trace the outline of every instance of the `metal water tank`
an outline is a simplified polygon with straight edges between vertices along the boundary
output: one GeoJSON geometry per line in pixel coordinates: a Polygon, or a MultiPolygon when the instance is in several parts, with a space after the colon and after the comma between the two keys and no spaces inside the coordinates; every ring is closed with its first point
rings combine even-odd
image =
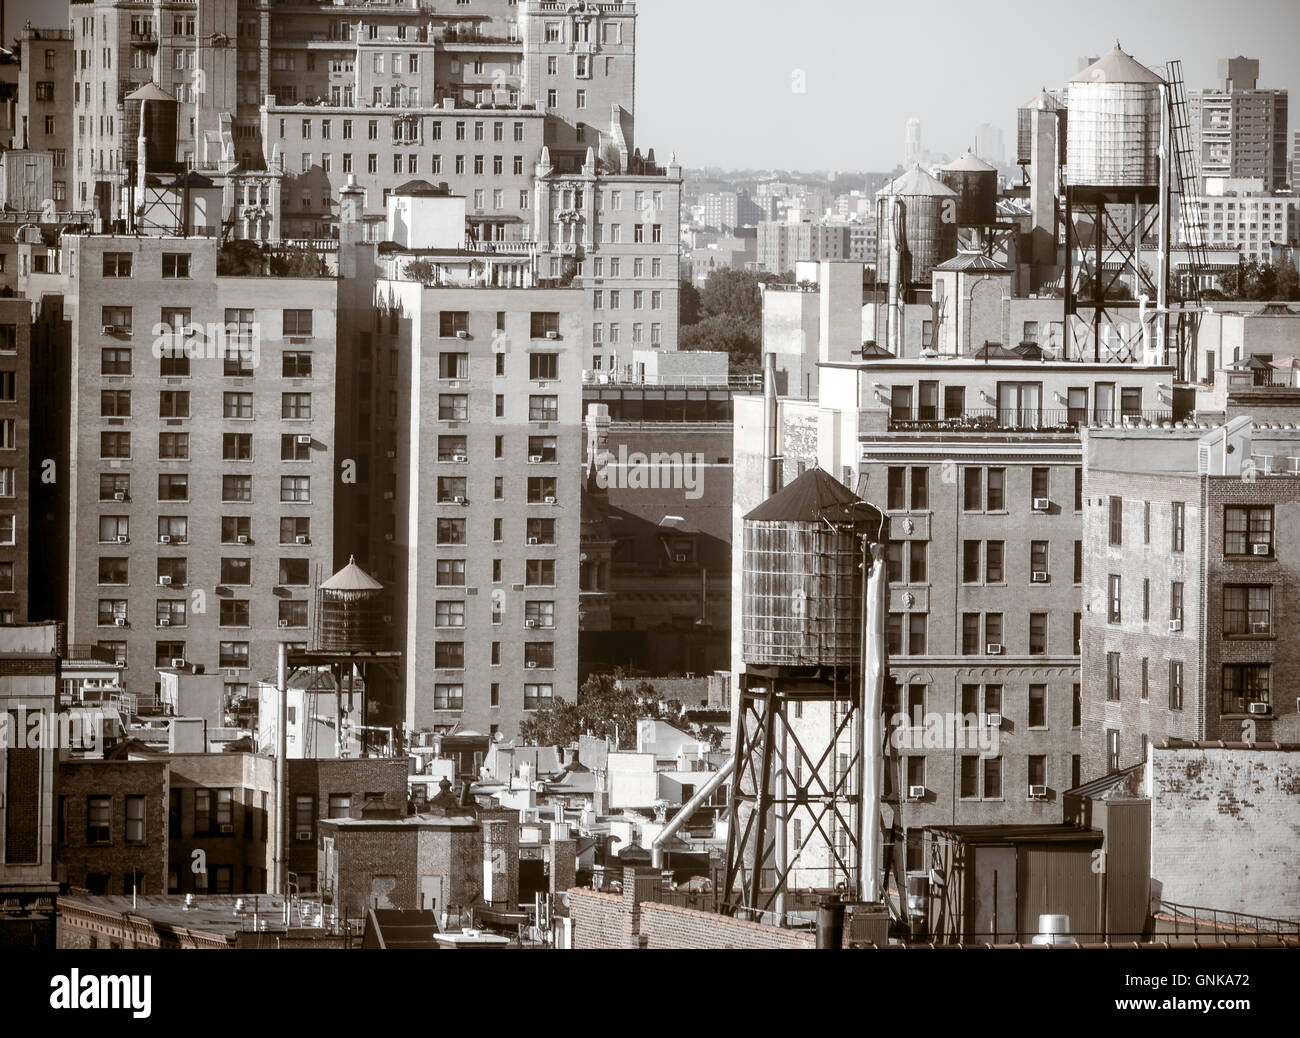
{"type": "Polygon", "coordinates": [[[1163,79],[1117,47],[1085,69],[1069,83],[1066,181],[1069,186],[1098,187],[1153,187],[1159,184],[1163,79]]]}
{"type": "Polygon", "coordinates": [[[956,222],[959,227],[990,226],[996,222],[998,189],[998,173],[996,168],[968,151],[957,160],[943,167],[939,173],[939,181],[957,193],[956,222]]]}
{"type": "Polygon", "coordinates": [[[141,108],[143,107],[143,135],[145,140],[146,170],[157,173],[175,171],[180,167],[177,160],[178,106],[177,99],[152,82],[143,85],[125,97],[126,128],[131,145],[130,158],[134,160],[134,146],[136,138],[140,133],[141,108]]]}
{"type": "Polygon", "coordinates": [[[957,253],[956,192],[927,173],[917,165],[880,190],[876,195],[878,227],[877,272],[888,271],[893,240],[893,205],[900,200],[904,207],[904,236],[911,258],[910,273],[906,284],[930,286],[932,269],[957,253]]]}
{"type": "Polygon", "coordinates": [[[383,651],[391,648],[391,625],[383,615],[383,585],[364,571],[351,558],[346,566],[319,586],[317,600],[317,650],[327,652],[368,652],[383,651]]]}
{"type": "Polygon", "coordinates": [[[1045,89],[1017,109],[1017,164],[1028,165],[1033,161],[1033,112],[1037,111],[1054,112],[1058,113],[1058,119],[1066,109],[1059,99],[1045,89]]]}
{"type": "Polygon", "coordinates": [[[747,666],[852,666],[860,661],[864,572],[864,540],[876,544],[883,535],[884,516],[821,469],[812,469],[749,513],[743,520],[742,655],[747,666]]]}

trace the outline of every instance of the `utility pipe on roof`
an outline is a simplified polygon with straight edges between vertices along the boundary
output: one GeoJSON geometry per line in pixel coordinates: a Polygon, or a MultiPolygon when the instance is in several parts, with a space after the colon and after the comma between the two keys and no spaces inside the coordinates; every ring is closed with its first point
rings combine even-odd
{"type": "Polygon", "coordinates": [[[651,849],[652,853],[652,868],[663,869],[664,846],[680,829],[713,792],[723,784],[732,774],[735,768],[736,760],[733,756],[695,793],[653,841],[651,849]]]}

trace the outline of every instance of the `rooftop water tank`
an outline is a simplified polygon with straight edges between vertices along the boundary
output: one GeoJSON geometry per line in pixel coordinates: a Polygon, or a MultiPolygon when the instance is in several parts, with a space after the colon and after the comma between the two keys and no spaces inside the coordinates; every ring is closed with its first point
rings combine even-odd
{"type": "Polygon", "coordinates": [[[756,666],[849,666],[860,662],[862,611],[864,596],[864,538],[873,544],[883,537],[884,516],[821,469],[812,469],[743,517],[742,655],[746,664],[756,666]]]}
{"type": "Polygon", "coordinates": [[[933,268],[957,253],[957,193],[924,171],[918,164],[876,193],[878,226],[877,269],[881,277],[890,268],[890,251],[893,246],[893,205],[900,200],[904,207],[904,238],[911,257],[910,275],[907,279],[907,285],[930,285],[933,268]]]}
{"type": "Polygon", "coordinates": [[[942,168],[939,173],[939,181],[954,191],[957,195],[956,222],[959,227],[990,226],[996,222],[998,187],[998,174],[996,168],[968,151],[957,160],[942,168]]]}
{"type": "Polygon", "coordinates": [[[1079,187],[1157,187],[1159,183],[1163,79],[1117,47],[1112,52],[1087,67],[1069,83],[1068,96],[1067,185],[1079,187]]]}
{"type": "Polygon", "coordinates": [[[317,599],[318,652],[375,652],[391,649],[390,625],[383,615],[383,585],[364,571],[350,558],[348,565],[319,586],[317,599]]]}

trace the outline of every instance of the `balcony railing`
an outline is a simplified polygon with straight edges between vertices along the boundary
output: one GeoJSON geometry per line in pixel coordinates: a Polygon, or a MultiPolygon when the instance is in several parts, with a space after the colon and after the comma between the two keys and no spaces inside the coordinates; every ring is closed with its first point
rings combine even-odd
{"type": "Polygon", "coordinates": [[[1091,411],[1081,408],[1057,409],[998,408],[966,409],[959,415],[939,417],[937,408],[892,409],[889,420],[889,431],[988,432],[1074,432],[1083,427],[1132,427],[1157,426],[1173,422],[1172,411],[1154,410],[1120,413],[1091,411]]]}

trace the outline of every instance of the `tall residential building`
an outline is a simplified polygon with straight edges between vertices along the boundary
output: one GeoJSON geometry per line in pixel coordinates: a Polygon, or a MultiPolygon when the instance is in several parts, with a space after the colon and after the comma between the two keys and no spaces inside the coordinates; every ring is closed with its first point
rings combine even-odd
{"type": "Polygon", "coordinates": [[[703,209],[703,224],[707,227],[725,231],[731,231],[739,227],[752,226],[764,218],[763,211],[744,191],[707,192],[700,199],[703,209]]]}
{"type": "Polygon", "coordinates": [[[1000,166],[1006,163],[1006,153],[1003,130],[999,127],[984,122],[977,127],[974,152],[977,156],[994,165],[1000,166]]]}
{"type": "Polygon", "coordinates": [[[1300,554],[1290,536],[1300,515],[1300,440],[1293,429],[1254,427],[1247,416],[1210,430],[1090,429],[1085,442],[1083,698],[1083,753],[1089,775],[1142,762],[1151,743],[1173,738],[1234,742],[1293,742],[1300,730],[1292,705],[1299,690],[1285,633],[1296,609],[1296,569],[1300,554]]]}
{"type": "MultiPolygon", "coordinates": [[[[1300,246],[1300,196],[1289,193],[1276,194],[1265,190],[1259,178],[1210,181],[1208,193],[1199,199],[1206,245],[1211,249],[1235,249],[1244,259],[1263,262],[1270,261],[1273,244],[1300,246]]],[[[1181,212],[1180,208],[1180,240],[1184,240],[1181,234],[1181,212]]]]}
{"type": "Polygon", "coordinates": [[[34,393],[32,384],[31,303],[24,299],[0,299],[0,624],[23,623],[29,621],[30,563],[33,553],[30,507],[32,479],[41,480],[41,465],[32,465],[32,402],[42,406],[47,403],[34,393]]]}
{"type": "Polygon", "coordinates": [[[1188,91],[1190,132],[1193,150],[1199,157],[1202,177],[1260,178],[1269,192],[1287,184],[1288,91],[1258,88],[1259,60],[1239,56],[1219,62],[1220,85],[1216,88],[1188,91]]]}
{"type": "Polygon", "coordinates": [[[909,168],[920,161],[922,153],[921,128],[921,120],[917,117],[911,117],[906,121],[905,132],[904,153],[903,164],[905,168],[909,168]]]}
{"type": "Polygon", "coordinates": [[[20,37],[21,55],[16,117],[16,146],[51,153],[53,168],[53,188],[51,198],[56,211],[67,211],[71,197],[70,187],[73,175],[74,111],[69,87],[75,77],[72,32],[66,29],[33,28],[28,24],[20,37]]]}
{"type": "Polygon", "coordinates": [[[865,229],[856,234],[850,225],[807,221],[795,222],[764,221],[758,224],[758,268],[769,273],[781,274],[794,269],[796,262],[846,260],[852,258],[854,251],[864,249],[871,236],[865,229]]]}
{"type": "Polygon", "coordinates": [[[339,283],[333,278],[226,275],[217,239],[88,235],[62,238],[63,291],[70,332],[68,587],[68,640],[108,648],[129,668],[132,684],[143,693],[157,688],[155,669],[194,667],[224,674],[228,696],[245,696],[250,680],[274,673],[278,642],[307,647],[312,586],[333,572],[336,309],[339,283]]]}

